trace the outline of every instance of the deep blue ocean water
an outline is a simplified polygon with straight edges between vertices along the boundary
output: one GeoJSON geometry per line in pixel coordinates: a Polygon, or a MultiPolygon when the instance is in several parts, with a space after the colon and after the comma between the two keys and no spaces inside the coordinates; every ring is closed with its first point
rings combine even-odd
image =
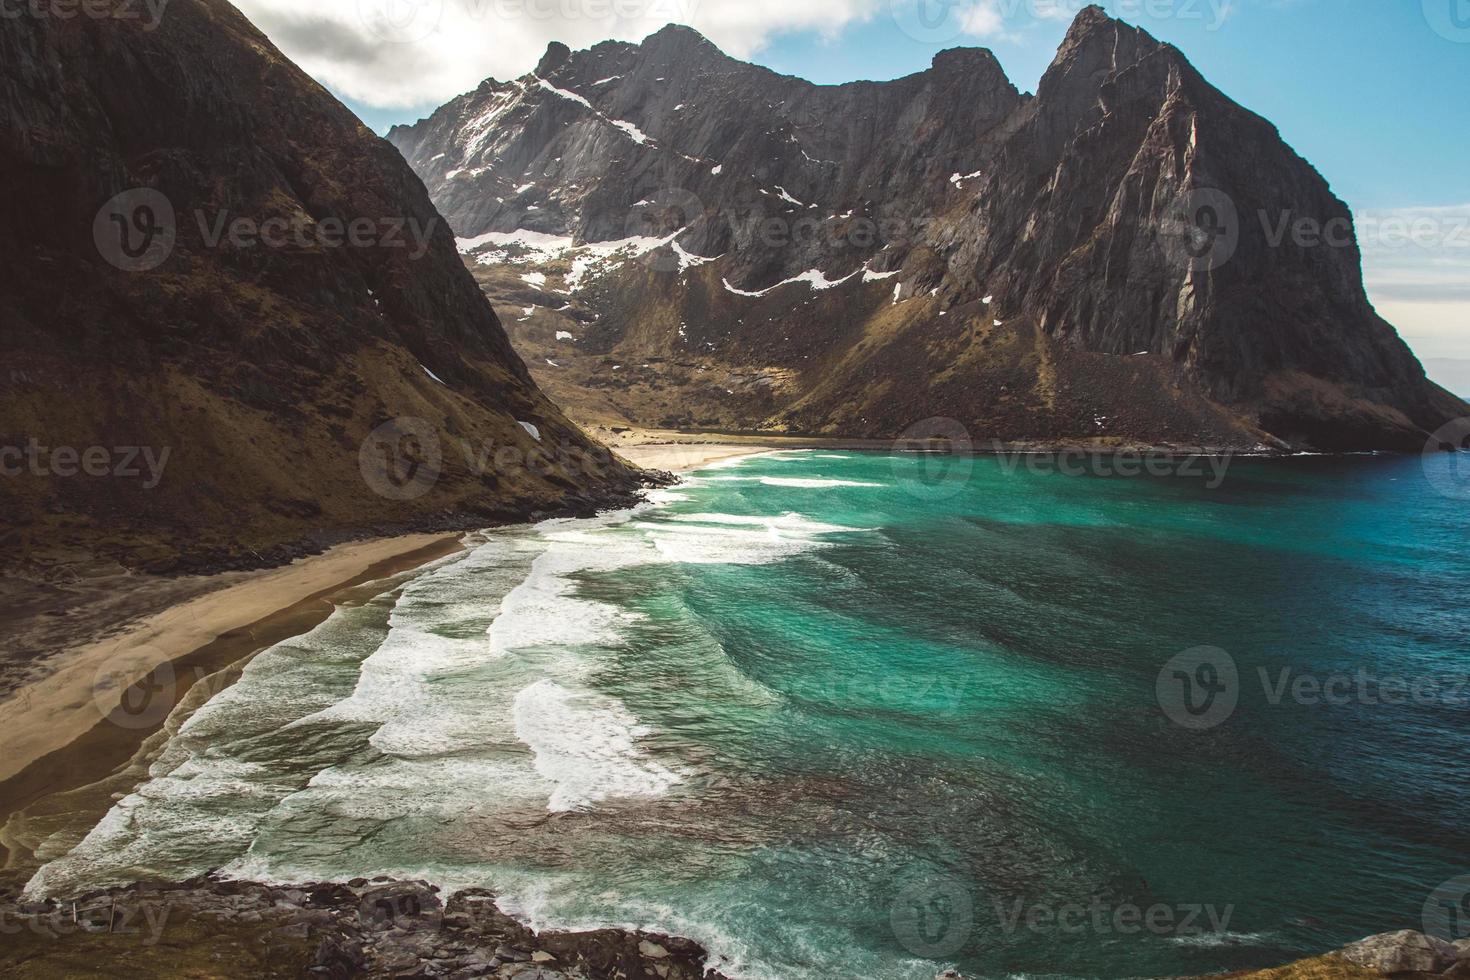
{"type": "Polygon", "coordinates": [[[498,889],[506,907],[543,926],[631,925],[690,935],[712,947],[735,977],[925,978],[950,965],[974,976],[1154,977],[1278,964],[1390,928],[1420,928],[1434,888],[1470,871],[1470,487],[1462,457],[1243,459],[1157,476],[1062,475],[1049,457],[1032,461],[814,451],[772,454],[702,471],[637,512],[483,533],[469,552],[388,582],[374,599],[345,607],[314,632],[265,652],[168,742],[146,783],[35,881],[38,890],[212,870],[288,882],[387,873],[498,889]]]}

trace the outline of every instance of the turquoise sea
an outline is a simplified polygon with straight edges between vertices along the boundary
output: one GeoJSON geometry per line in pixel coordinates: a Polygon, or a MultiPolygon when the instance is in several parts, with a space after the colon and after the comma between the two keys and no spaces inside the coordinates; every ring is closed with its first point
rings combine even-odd
{"type": "Polygon", "coordinates": [[[714,963],[736,978],[923,978],[951,965],[971,976],[1155,977],[1278,964],[1390,928],[1419,928],[1435,887],[1470,871],[1470,513],[1461,457],[1244,459],[1162,475],[1062,475],[1049,461],[808,451],[771,454],[701,471],[636,512],[480,533],[468,552],[386,582],[374,598],[342,607],[315,631],[266,651],[186,723],[151,766],[151,778],[33,881],[34,892],[215,870],[256,879],[298,881],[387,874],[496,889],[505,907],[542,926],[632,925],[694,937],[724,958],[714,963]]]}

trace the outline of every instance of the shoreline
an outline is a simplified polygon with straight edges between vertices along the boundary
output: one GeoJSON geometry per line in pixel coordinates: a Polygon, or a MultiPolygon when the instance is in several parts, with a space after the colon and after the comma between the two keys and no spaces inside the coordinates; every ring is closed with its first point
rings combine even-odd
{"type": "Polygon", "coordinates": [[[613,447],[621,457],[642,468],[680,474],[715,464],[776,451],[779,447],[764,445],[748,445],[729,443],[707,443],[695,444],[666,441],[631,443],[613,447]]]}
{"type": "Polygon", "coordinates": [[[379,877],[285,885],[223,879],[212,875],[176,883],[148,883],[96,890],[65,901],[22,902],[12,886],[0,882],[0,918],[13,941],[0,952],[0,972],[40,976],[72,974],[80,963],[104,976],[114,964],[127,974],[166,977],[217,976],[221,960],[233,964],[233,975],[357,977],[433,976],[518,978],[615,975],[630,980],[728,980],[705,947],[688,939],[640,929],[535,930],[499,909],[496,893],[478,888],[447,893],[427,882],[379,877]]]}
{"type": "MultiPolygon", "coordinates": [[[[889,439],[831,436],[809,436],[759,432],[733,433],[595,427],[592,434],[624,458],[644,467],[671,469],[663,460],[693,459],[695,466],[719,460],[724,449],[730,457],[785,450],[818,449],[881,453],[952,452],[952,443],[942,436],[889,439]]],[[[1100,455],[1140,454],[1171,457],[1209,457],[1270,459],[1357,457],[1411,455],[1416,453],[1375,450],[1310,451],[1259,444],[1251,447],[1136,442],[1110,437],[1087,440],[972,440],[964,454],[972,456],[1089,454],[1100,455]]]]}
{"type": "MultiPolygon", "coordinates": [[[[253,622],[236,626],[221,625],[216,617],[208,621],[216,625],[207,641],[166,662],[178,668],[191,667],[197,674],[193,686],[217,676],[213,671],[205,672],[206,663],[219,671],[236,664],[243,665],[255,653],[276,642],[306,632],[329,615],[337,601],[368,582],[375,582],[422,566],[463,549],[463,536],[457,533],[408,535],[354,542],[280,568],[250,573],[232,573],[236,579],[134,624],[121,635],[67,650],[60,657],[78,656],[146,636],[167,635],[176,645],[188,643],[202,627],[196,622],[179,622],[178,611],[190,607],[230,606],[231,594],[255,592],[252,601],[269,605],[282,600],[290,603],[253,622]],[[355,569],[357,575],[302,595],[301,589],[355,569]],[[305,566],[313,566],[309,575],[305,566]]],[[[189,888],[191,893],[181,906],[210,917],[217,911],[214,898],[222,894],[236,896],[244,892],[267,892],[272,900],[303,891],[333,889],[336,900],[346,899],[348,905],[365,897],[361,889],[366,886],[386,892],[440,892],[430,882],[410,882],[376,878],[372,882],[332,883],[309,885],[232,881],[228,882],[195,880],[179,884],[142,883],[105,890],[114,900],[143,891],[149,895],[189,888]],[[350,889],[354,897],[343,896],[339,890],[350,889]]],[[[81,785],[75,778],[78,764],[97,764],[97,741],[125,742],[130,738],[137,749],[157,727],[125,736],[126,727],[109,722],[107,715],[93,699],[95,684],[80,701],[73,701],[65,707],[79,713],[97,710],[93,727],[63,748],[34,760],[19,773],[0,779],[0,833],[6,829],[5,820],[37,799],[58,791],[54,785],[35,794],[27,803],[11,806],[15,780],[38,768],[58,771],[71,788],[81,785]],[[75,755],[71,764],[52,765],[58,758],[75,755]]],[[[771,445],[768,439],[759,444],[711,441],[719,437],[704,437],[702,442],[653,441],[617,447],[619,454],[640,466],[682,473],[734,459],[753,457],[789,449],[838,448],[840,440],[784,446],[771,445]]],[[[542,935],[550,942],[576,941],[564,949],[581,951],[581,944],[603,936],[596,942],[640,943],[646,938],[686,951],[701,964],[714,951],[689,941],[627,928],[610,928],[575,934],[551,929],[539,935],[521,925],[523,942],[517,943],[517,952],[529,955],[539,947],[554,948],[538,941],[542,935]]],[[[318,969],[328,965],[321,960],[327,946],[337,949],[338,941],[351,938],[368,946],[368,960],[357,959],[353,966],[361,968],[418,951],[386,943],[375,949],[376,939],[364,936],[321,936],[316,918],[306,922],[320,906],[310,900],[280,915],[278,926],[271,934],[301,931],[300,937],[322,942],[315,952],[318,969]]],[[[1246,971],[1224,975],[1259,980],[1282,980],[1299,974],[1281,972],[1307,964],[1335,969],[1341,967],[1334,952],[1313,960],[1274,970],[1246,971]]],[[[493,902],[493,896],[479,888],[461,892],[446,890],[442,895],[438,923],[462,894],[493,902]]],[[[118,765],[96,775],[98,781],[110,775],[128,761],[125,755],[118,765]]],[[[38,915],[36,911],[24,912],[25,903],[16,903],[10,910],[13,914],[38,915]]],[[[7,840],[0,834],[0,867],[5,864],[7,840]]],[[[226,902],[225,919],[218,922],[228,930],[234,927],[226,902]]],[[[181,700],[190,687],[181,685],[169,707],[181,700]]],[[[120,698],[125,687],[107,687],[108,694],[120,698]]],[[[5,710],[13,705],[0,701],[0,719],[6,718],[5,710]]],[[[473,956],[474,946],[468,946],[456,955],[473,956]]],[[[894,451],[890,447],[864,447],[876,451],[894,451]]],[[[210,683],[205,697],[219,693],[210,683]]],[[[1384,974],[1365,972],[1354,976],[1376,977],[1384,974]]],[[[661,959],[649,966],[668,966],[668,961],[661,959]]],[[[946,972],[937,977],[960,977],[958,973],[946,972]]],[[[64,909],[53,905],[55,915],[64,915],[64,909]]],[[[433,959],[422,953],[420,966],[433,959]]],[[[232,576],[224,574],[208,578],[223,580],[232,576]]],[[[189,677],[188,671],[179,669],[178,676],[189,677]]],[[[509,968],[518,961],[510,959],[504,963],[509,968]]],[[[90,893],[89,903],[101,893],[90,893]]],[[[849,443],[839,448],[858,449],[849,443]]],[[[0,892],[0,907],[7,903],[0,892]]],[[[62,670],[78,668],[75,662],[62,670]]],[[[467,959],[464,965],[479,965],[467,959]]],[[[480,946],[481,951],[495,948],[480,946]]]]}
{"type": "MultiPolygon", "coordinates": [[[[125,765],[146,739],[160,728],[169,712],[197,682],[269,646],[314,628],[335,609],[332,599],[357,586],[402,572],[461,550],[461,535],[422,533],[348,543],[278,568],[200,578],[191,596],[160,611],[146,611],[48,657],[49,674],[14,691],[0,706],[0,720],[10,733],[7,753],[0,763],[0,829],[14,815],[44,797],[90,785],[125,765]]],[[[139,603],[149,582],[139,585],[139,603]]]]}
{"type": "MultiPolygon", "coordinates": [[[[618,976],[633,980],[734,980],[739,964],[702,942],[635,925],[538,929],[501,909],[499,894],[484,888],[446,890],[430,882],[382,876],[296,883],[264,882],[205,875],[180,882],[145,881],[38,900],[24,900],[13,875],[0,871],[0,918],[13,942],[0,949],[0,971],[40,976],[73,971],[84,962],[89,975],[114,965],[160,977],[212,975],[222,959],[259,976],[318,975],[333,977],[478,976],[520,980],[543,976],[618,976]]],[[[1452,943],[1409,929],[1378,934],[1279,966],[1219,972],[1190,980],[1377,980],[1393,976],[1461,977],[1470,961],[1470,939],[1452,943]]],[[[934,980],[980,980],[933,959],[934,980]]]]}
{"type": "MultiPolygon", "coordinates": [[[[169,713],[202,681],[225,688],[239,675],[213,679],[270,646],[312,630],[330,615],[337,600],[358,586],[413,569],[463,549],[463,533],[426,532],[352,541],[274,568],[171,579],[155,576],[122,578],[107,583],[106,600],[99,591],[66,608],[65,617],[86,639],[58,646],[25,667],[33,673],[0,700],[0,721],[12,734],[0,768],[0,865],[12,865],[21,854],[11,822],[41,800],[101,783],[127,767],[144,744],[161,729],[169,713]]],[[[768,446],[650,444],[626,447],[631,462],[645,469],[682,473],[708,465],[770,451],[768,446]]],[[[30,627],[55,630],[44,613],[35,614],[30,627]]]]}
{"type": "MultiPolygon", "coordinates": [[[[150,579],[121,583],[121,600],[110,603],[105,619],[85,623],[93,638],[52,652],[39,666],[54,669],[13,689],[0,704],[0,719],[13,733],[10,750],[0,764],[0,829],[11,815],[40,797],[110,775],[101,762],[121,767],[156,725],[141,732],[130,718],[108,725],[125,694],[133,701],[146,694],[132,686],[162,665],[172,665],[173,704],[206,667],[220,669],[260,649],[313,628],[331,611],[330,596],[366,581],[415,567],[459,549],[460,533],[419,533],[349,542],[276,568],[191,577],[163,594],[149,594],[159,583],[150,579]],[[31,773],[42,760],[48,762],[49,777],[31,773]],[[316,615],[301,607],[316,604],[316,615]]],[[[642,469],[679,474],[737,459],[790,449],[843,449],[851,451],[895,451],[893,442],[835,437],[788,436],[769,433],[700,433],[633,429],[596,432],[617,454],[642,469]]],[[[1149,451],[1179,455],[1224,453],[1269,456],[1282,454],[1206,448],[1000,443],[974,453],[1044,454],[1068,451],[1104,453],[1149,451]]]]}

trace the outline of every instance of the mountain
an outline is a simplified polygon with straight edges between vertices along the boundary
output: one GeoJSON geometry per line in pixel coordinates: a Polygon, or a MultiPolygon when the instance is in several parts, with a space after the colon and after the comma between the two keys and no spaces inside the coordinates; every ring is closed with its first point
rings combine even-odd
{"type": "Polygon", "coordinates": [[[272,562],[347,537],[378,531],[461,527],[626,499],[636,476],[606,456],[539,391],[456,251],[453,236],[402,157],[290,61],[224,0],[173,0],[155,23],[137,3],[115,3],[75,17],[7,17],[0,21],[0,177],[13,191],[0,200],[0,264],[8,271],[0,295],[0,348],[5,396],[0,406],[0,539],[12,557],[52,562],[80,552],[159,570],[272,562]]]}
{"type": "Polygon", "coordinates": [[[1427,380],[1418,361],[1367,300],[1349,210],[1268,123],[1222,96],[1175,49],[1091,6],[1080,13],[1034,95],[1018,92],[988,50],[944,50],[927,71],[893,81],[820,86],[731,59],[691,29],[671,25],[636,45],[611,41],[577,53],[553,43],[533,73],[511,82],[487,81],[416,124],[389,133],[454,228],[476,277],[507,318],[512,339],[546,389],[578,420],[603,425],[716,427],[881,437],[954,428],[936,417],[958,420],[972,439],[1420,450],[1428,433],[1470,408],[1427,380]]]}

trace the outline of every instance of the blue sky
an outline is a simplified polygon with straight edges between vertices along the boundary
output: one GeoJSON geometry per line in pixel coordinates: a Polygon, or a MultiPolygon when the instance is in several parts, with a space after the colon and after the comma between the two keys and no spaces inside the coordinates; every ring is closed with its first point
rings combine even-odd
{"type": "MultiPolygon", "coordinates": [[[[1432,30],[1419,0],[1238,0],[1222,24],[1208,0],[1161,3],[1154,12],[1174,11],[1174,16],[1127,16],[1149,5],[1111,2],[1104,7],[1180,48],[1209,80],[1236,101],[1273,121],[1296,150],[1316,165],[1339,195],[1355,209],[1470,203],[1470,41],[1455,43],[1432,30]]],[[[809,34],[780,36],[754,59],[774,69],[824,83],[863,78],[891,78],[924,69],[940,47],[978,43],[994,51],[1015,85],[1032,92],[1065,33],[1067,21],[1016,16],[1007,37],[958,38],[945,44],[921,43],[898,29],[891,17],[853,26],[829,41],[809,34]]],[[[1466,25],[1470,25],[1470,2],[1465,2],[1466,25]]]]}
{"type": "MultiPolygon", "coordinates": [[[[1359,219],[1370,296],[1443,382],[1470,394],[1470,0],[1104,0],[1104,9],[1175,45],[1224,93],[1275,123],[1288,143],[1314,164],[1359,219]],[[1398,216],[1431,222],[1436,231],[1416,244],[1375,241],[1361,231],[1398,216]]],[[[988,46],[1020,88],[1033,91],[1083,0],[609,0],[624,16],[600,20],[591,14],[600,0],[320,0],[309,25],[294,13],[296,0],[236,0],[281,47],[347,102],[375,130],[417,119],[486,76],[511,78],[531,70],[550,39],[580,48],[609,37],[637,40],[671,20],[692,24],[733,55],[820,83],[894,78],[927,68],[936,51],[953,46],[988,46]],[[430,29],[386,42],[363,31],[362,8],[376,4],[413,4],[439,12],[430,29]],[[357,31],[353,43],[323,44],[323,14],[334,12],[357,31]]]]}

